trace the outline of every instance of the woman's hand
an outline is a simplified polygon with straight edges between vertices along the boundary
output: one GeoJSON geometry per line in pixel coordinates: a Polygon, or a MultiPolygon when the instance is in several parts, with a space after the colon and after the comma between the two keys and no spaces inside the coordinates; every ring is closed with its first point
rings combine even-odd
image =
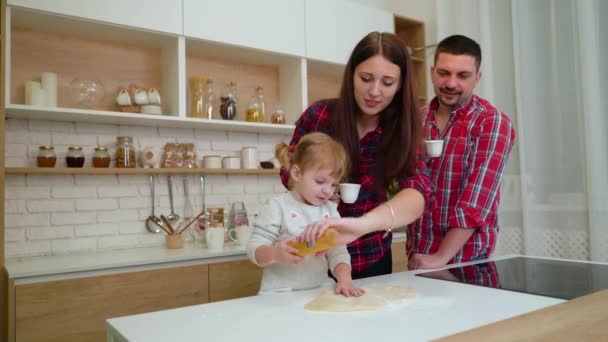
{"type": "Polygon", "coordinates": [[[295,254],[299,251],[297,249],[289,245],[288,242],[293,240],[291,239],[284,239],[276,242],[273,246],[273,254],[272,258],[274,262],[286,264],[294,264],[300,262],[303,258],[295,254]]]}
{"type": "Polygon", "coordinates": [[[365,217],[361,217],[357,218],[327,218],[309,225],[305,229],[296,239],[300,242],[305,242],[312,243],[324,233],[328,228],[332,227],[338,231],[337,242],[338,245],[345,245],[355,240],[364,234],[368,233],[367,228],[368,226],[365,220],[365,217]]]}
{"type": "Polygon", "coordinates": [[[341,294],[345,296],[346,297],[359,297],[365,293],[364,289],[358,288],[353,286],[352,281],[339,281],[336,283],[335,292],[337,294],[341,294]]]}

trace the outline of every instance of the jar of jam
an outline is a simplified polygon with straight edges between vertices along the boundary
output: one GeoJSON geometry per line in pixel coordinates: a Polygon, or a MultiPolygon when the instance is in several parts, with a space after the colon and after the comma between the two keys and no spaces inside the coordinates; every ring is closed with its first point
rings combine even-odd
{"type": "Polygon", "coordinates": [[[68,151],[66,157],[66,163],[68,167],[73,168],[79,168],[83,167],[85,159],[82,147],[78,146],[70,146],[69,148],[68,146],[68,151]]]}
{"type": "Polygon", "coordinates": [[[92,161],[95,168],[108,168],[110,164],[110,156],[106,147],[96,147],[95,150],[92,161]]]}
{"type": "Polygon", "coordinates": [[[48,145],[44,145],[46,146],[41,146],[39,147],[39,151],[37,157],[37,166],[40,167],[55,167],[56,161],[56,154],[54,150],[54,146],[48,145]]]}
{"type": "Polygon", "coordinates": [[[133,138],[129,136],[117,136],[116,153],[116,168],[136,168],[136,151],[133,142],[133,138]]]}

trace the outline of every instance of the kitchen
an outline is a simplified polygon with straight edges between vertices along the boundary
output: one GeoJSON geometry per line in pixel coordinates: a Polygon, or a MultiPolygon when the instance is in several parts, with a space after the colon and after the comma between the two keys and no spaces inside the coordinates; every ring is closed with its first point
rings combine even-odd
{"type": "MultiPolygon", "coordinates": [[[[75,318],[113,313],[109,318],[253,295],[261,273],[247,261],[236,243],[227,242],[222,250],[211,253],[190,234],[181,250],[164,249],[164,234],[150,234],[143,225],[150,213],[150,176],[154,176],[156,215],[171,213],[167,173],[173,177],[174,212],[183,217],[186,205],[183,180],[189,184],[189,198],[195,211],[203,206],[199,170],[89,169],[95,146],[108,146],[112,157],[118,136],[133,136],[139,150],[151,146],[161,151],[167,143],[195,143],[196,161],[202,165],[204,156],[240,157],[243,147],[256,146],[259,162],[271,159],[274,144],[290,137],[294,122],[307,104],[336,93],[345,57],[363,34],[373,30],[396,31],[395,15],[422,24],[422,41],[412,46],[430,45],[455,30],[477,30],[488,60],[480,92],[498,101],[507,113],[539,112],[535,105],[521,100],[521,92],[537,94],[527,78],[534,75],[520,59],[517,71],[513,66],[518,58],[542,63],[545,56],[528,56],[525,25],[520,33],[509,15],[498,16],[492,26],[482,20],[475,29],[449,20],[451,13],[511,13],[524,24],[528,7],[520,2],[502,2],[486,7],[465,1],[449,4],[438,2],[341,2],[298,1],[298,8],[275,1],[257,3],[194,1],[173,2],[158,0],[151,6],[138,1],[110,2],[101,9],[87,2],[75,7],[68,2],[10,1],[2,21],[5,56],[2,105],[6,110],[4,154],[4,214],[2,263],[12,279],[2,283],[21,286],[22,292],[9,285],[7,298],[23,298],[25,305],[1,305],[18,318],[6,317],[11,322],[31,340],[44,331],[39,324],[40,311],[50,330],[68,329],[75,318]],[[193,76],[213,78],[215,94],[220,94],[229,82],[236,79],[238,120],[191,118],[188,79],[193,76]],[[136,80],[160,92],[163,115],[118,113],[114,92],[136,80]],[[40,109],[25,105],[24,83],[52,70],[58,75],[58,108],[40,109]],[[246,122],[245,112],[258,84],[262,84],[267,108],[271,110],[279,103],[285,112],[287,125],[246,122]],[[102,81],[106,94],[96,111],[73,105],[69,87],[75,78],[102,81]],[[86,168],[65,173],[63,158],[72,144],[84,147],[86,168]],[[55,145],[57,166],[44,172],[35,167],[40,145],[55,145]],[[75,308],[95,303],[98,313],[73,311],[72,316],[58,313],[68,302],[75,308]],[[363,23],[335,16],[345,10],[363,23]],[[41,60],[48,59],[54,68],[50,69],[41,60]],[[169,279],[163,284],[150,279],[169,279]],[[109,286],[99,291],[95,284],[109,286]],[[55,271],[47,262],[54,259],[55,271]],[[44,59],[36,51],[45,51],[44,59]],[[120,289],[118,298],[112,289],[120,289]],[[40,306],[39,300],[51,301],[40,306]]],[[[536,134],[537,123],[530,114],[517,116],[519,149],[507,169],[503,183],[501,210],[501,235],[497,255],[520,254],[606,262],[605,233],[599,224],[606,217],[605,184],[598,182],[605,168],[601,145],[606,147],[605,138],[593,131],[606,124],[603,118],[574,119],[565,113],[548,132],[536,134]],[[588,134],[579,126],[580,138],[552,144],[538,144],[534,135],[554,141],[579,120],[585,120],[592,131],[588,134]],[[555,165],[555,160],[580,154],[580,139],[589,147],[582,180],[566,182],[569,175],[580,175],[578,158],[555,165]],[[547,178],[552,168],[563,170],[547,178]]],[[[243,202],[251,216],[266,199],[284,191],[275,169],[205,171],[205,206],[231,209],[231,203],[243,202]]],[[[584,15],[605,11],[604,3],[579,7],[578,25],[586,32],[596,32],[584,15]]],[[[72,338],[105,337],[105,325],[98,322],[95,328],[83,324],[72,338]]],[[[432,93],[425,71],[432,64],[432,53],[418,53],[427,95],[432,93]]],[[[578,100],[592,111],[599,108],[592,91],[578,100]]],[[[593,90],[602,93],[602,83],[583,67],[582,80],[601,84],[593,90]]],[[[568,99],[565,89],[557,88],[552,95],[568,99]]],[[[403,236],[395,238],[396,250],[403,249],[403,236]]],[[[556,15],[567,16],[558,5],[556,15]]]]}

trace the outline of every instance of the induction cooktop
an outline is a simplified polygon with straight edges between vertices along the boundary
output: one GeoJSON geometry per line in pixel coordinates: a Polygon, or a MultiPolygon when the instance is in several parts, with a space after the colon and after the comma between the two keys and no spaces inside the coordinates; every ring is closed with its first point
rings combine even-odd
{"type": "Polygon", "coordinates": [[[416,276],[425,277],[513,291],[564,299],[572,299],[608,288],[608,265],[571,261],[552,260],[529,257],[514,257],[511,258],[435,271],[420,273],[416,276]]]}

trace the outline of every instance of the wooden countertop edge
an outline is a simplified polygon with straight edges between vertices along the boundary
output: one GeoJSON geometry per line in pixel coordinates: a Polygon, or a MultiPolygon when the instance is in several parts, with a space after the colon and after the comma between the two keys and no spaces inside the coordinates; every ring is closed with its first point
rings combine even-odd
{"type": "Polygon", "coordinates": [[[562,303],[484,326],[442,338],[435,341],[449,342],[487,340],[496,341],[586,341],[606,341],[608,334],[608,290],[604,290],[562,303]]]}

